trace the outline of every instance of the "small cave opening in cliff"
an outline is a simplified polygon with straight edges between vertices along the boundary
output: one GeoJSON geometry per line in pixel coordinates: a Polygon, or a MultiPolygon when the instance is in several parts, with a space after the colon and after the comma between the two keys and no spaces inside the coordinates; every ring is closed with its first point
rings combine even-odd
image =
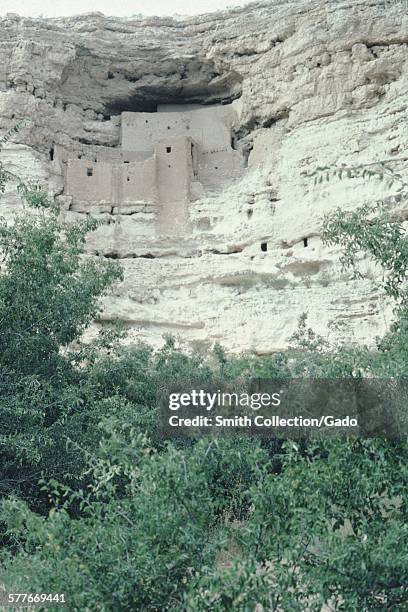
{"type": "Polygon", "coordinates": [[[268,246],[267,242],[263,242],[262,244],[261,242],[261,251],[263,252],[267,252],[268,248],[268,246]]]}
{"type": "Polygon", "coordinates": [[[308,247],[308,238],[306,237],[307,238],[303,238],[303,244],[304,248],[308,247]]]}

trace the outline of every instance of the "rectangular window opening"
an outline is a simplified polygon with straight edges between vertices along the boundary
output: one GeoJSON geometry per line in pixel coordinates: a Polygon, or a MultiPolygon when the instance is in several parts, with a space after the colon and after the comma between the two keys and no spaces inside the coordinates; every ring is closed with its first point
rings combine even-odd
{"type": "Polygon", "coordinates": [[[88,166],[87,171],[87,176],[89,177],[93,176],[93,168],[89,168],[88,166]]]}

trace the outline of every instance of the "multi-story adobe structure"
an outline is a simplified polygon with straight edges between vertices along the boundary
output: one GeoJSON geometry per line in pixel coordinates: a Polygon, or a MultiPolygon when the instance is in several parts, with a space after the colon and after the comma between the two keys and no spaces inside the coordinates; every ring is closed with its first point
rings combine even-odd
{"type": "Polygon", "coordinates": [[[235,112],[233,105],[204,107],[167,105],[158,107],[157,113],[123,112],[121,116],[121,129],[120,144],[119,148],[89,146],[84,145],[74,152],[66,152],[61,156],[66,163],[65,189],[64,194],[70,198],[73,204],[108,205],[120,214],[121,210],[142,206],[155,216],[155,235],[182,235],[188,228],[188,203],[221,188],[242,174],[243,162],[242,155],[233,149],[232,134],[235,112]]]}

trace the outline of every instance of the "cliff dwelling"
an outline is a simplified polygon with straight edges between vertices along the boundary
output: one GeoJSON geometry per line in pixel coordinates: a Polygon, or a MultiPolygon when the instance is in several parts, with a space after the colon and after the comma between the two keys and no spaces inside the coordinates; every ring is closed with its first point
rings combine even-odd
{"type": "Polygon", "coordinates": [[[231,132],[235,117],[235,107],[231,104],[205,107],[194,105],[159,105],[156,113],[142,112],[122,112],[120,126],[120,146],[116,148],[83,145],[79,151],[60,151],[60,159],[66,162],[65,195],[72,199],[72,204],[87,203],[92,206],[108,204],[119,213],[128,207],[146,205],[155,218],[155,234],[160,235],[184,235],[188,233],[189,219],[188,203],[204,196],[208,193],[221,190],[224,186],[242,175],[244,163],[242,155],[233,149],[231,132]]]}

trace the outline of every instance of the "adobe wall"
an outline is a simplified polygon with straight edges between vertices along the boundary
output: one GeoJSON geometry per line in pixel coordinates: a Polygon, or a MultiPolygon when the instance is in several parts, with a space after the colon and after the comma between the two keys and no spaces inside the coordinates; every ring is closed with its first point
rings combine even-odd
{"type": "Polygon", "coordinates": [[[156,161],[154,158],[150,158],[143,162],[126,163],[119,167],[119,181],[121,181],[121,185],[118,189],[117,198],[118,203],[131,203],[140,200],[149,201],[156,205],[158,201],[157,174],[156,161]]]}
{"type": "Polygon", "coordinates": [[[73,202],[108,203],[112,206],[140,201],[159,202],[177,201],[189,198],[190,183],[193,179],[192,158],[192,140],[184,137],[172,138],[156,144],[150,157],[141,162],[145,156],[143,152],[113,151],[103,151],[98,155],[87,154],[86,159],[80,152],[75,159],[67,159],[65,195],[73,197],[73,202]]]}
{"type": "Polygon", "coordinates": [[[97,162],[102,161],[107,161],[119,163],[142,162],[148,159],[152,156],[149,151],[129,151],[118,149],[108,148],[104,148],[100,151],[97,151],[94,160],[95,158],[97,162]]]}
{"type": "Polygon", "coordinates": [[[114,200],[112,173],[112,164],[101,162],[95,163],[80,159],[70,159],[67,163],[65,195],[72,196],[74,200],[102,203],[110,203],[114,200]]]}
{"type": "Polygon", "coordinates": [[[220,150],[231,150],[231,127],[236,115],[231,105],[207,107],[190,110],[192,105],[183,105],[179,111],[160,112],[160,108],[167,108],[159,106],[157,113],[136,113],[126,112],[122,113],[121,132],[121,144],[123,150],[136,151],[143,151],[148,150],[153,153],[155,143],[165,140],[167,134],[171,138],[183,136],[191,138],[198,143],[201,151],[220,150]]]}
{"type": "Polygon", "coordinates": [[[213,190],[218,190],[226,186],[234,180],[242,176],[243,168],[243,158],[241,154],[232,149],[228,151],[213,151],[200,153],[198,160],[198,175],[200,181],[206,189],[213,190]]]}
{"type": "Polygon", "coordinates": [[[131,202],[142,201],[157,202],[156,175],[156,165],[154,157],[142,162],[131,162],[124,164],[96,161],[91,161],[84,159],[72,159],[67,161],[66,186],[66,195],[71,196],[74,201],[86,201],[92,203],[108,203],[114,205],[131,202]]]}
{"type": "Polygon", "coordinates": [[[190,193],[190,184],[193,179],[192,154],[192,147],[193,143],[191,139],[182,137],[176,138],[172,137],[171,139],[156,144],[154,150],[156,158],[157,170],[157,184],[159,201],[163,203],[187,199],[189,199],[190,193]]]}
{"type": "Polygon", "coordinates": [[[92,145],[79,145],[74,148],[70,149],[56,145],[55,148],[55,158],[59,163],[64,163],[72,159],[84,159],[93,162],[124,163],[131,161],[143,161],[151,157],[151,152],[147,151],[125,151],[120,148],[92,145]]]}
{"type": "Polygon", "coordinates": [[[157,182],[159,202],[157,221],[157,235],[186,237],[190,232],[190,226],[188,205],[190,200],[190,190],[191,184],[194,179],[192,148],[194,144],[190,138],[183,137],[174,138],[155,144],[155,156],[157,167],[157,182]]]}

